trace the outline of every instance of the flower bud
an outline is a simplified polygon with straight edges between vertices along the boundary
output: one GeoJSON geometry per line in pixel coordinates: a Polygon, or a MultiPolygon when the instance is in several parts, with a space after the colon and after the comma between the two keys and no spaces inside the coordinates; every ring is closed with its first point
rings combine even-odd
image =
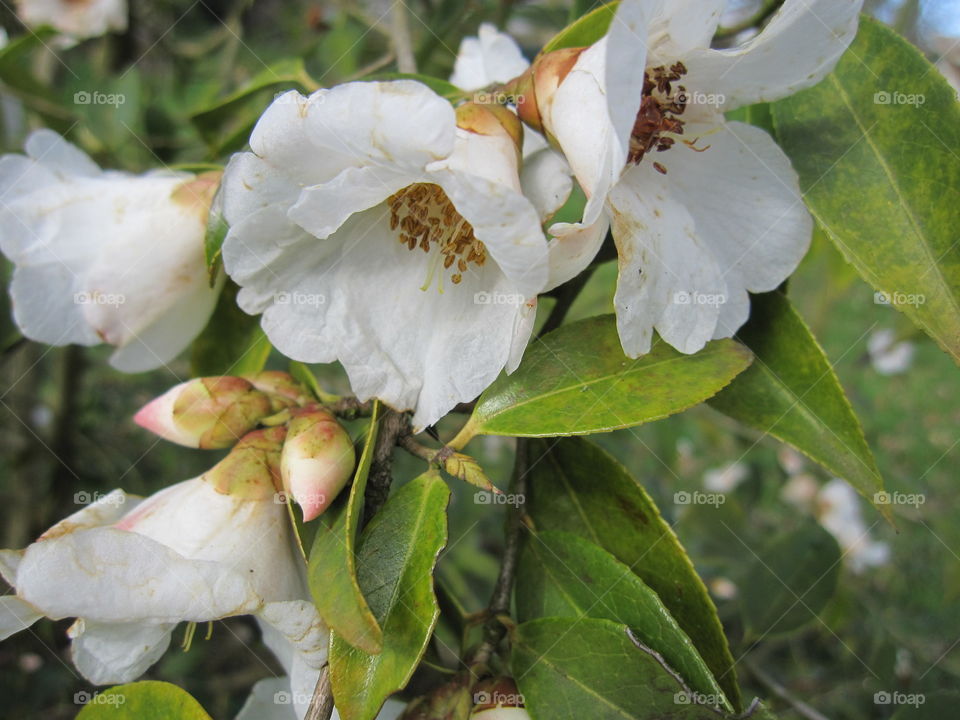
{"type": "Polygon", "coordinates": [[[523,127],[517,115],[505,106],[496,104],[483,104],[475,102],[468,102],[456,107],[457,124],[459,128],[476,134],[494,137],[503,137],[510,140],[517,152],[518,162],[521,156],[523,141],[523,127]]]}
{"type": "Polygon", "coordinates": [[[471,676],[467,674],[457,675],[453,681],[437,688],[427,695],[419,698],[410,703],[399,720],[468,720],[473,704],[470,686],[471,676]]]}
{"type": "Polygon", "coordinates": [[[290,374],[282,371],[264,371],[245,378],[258,390],[269,395],[275,412],[294,406],[304,406],[314,401],[310,391],[290,374]]]}
{"type": "Polygon", "coordinates": [[[229,447],[274,411],[270,398],[246,380],[236,377],[225,376],[194,379],[174,387],[142,408],[133,418],[137,424],[165,439],[189,447],[208,449],[217,449],[229,447]]]}
{"type": "Polygon", "coordinates": [[[541,132],[545,132],[543,118],[552,102],[554,93],[575,65],[581,54],[586,48],[566,48],[550,52],[538,57],[527,71],[513,82],[510,89],[517,98],[517,110],[521,120],[531,127],[541,132]]]}
{"type": "Polygon", "coordinates": [[[520,693],[514,680],[508,676],[482,679],[473,686],[473,694],[474,706],[470,716],[470,720],[529,720],[529,716],[524,707],[523,697],[520,693]]]}
{"type": "Polygon", "coordinates": [[[477,461],[473,458],[464,454],[455,452],[442,460],[444,469],[448,474],[483,490],[497,494],[502,494],[500,490],[491,482],[477,461]]]}
{"type": "Polygon", "coordinates": [[[303,411],[289,422],[287,438],[281,456],[281,472],[283,487],[301,507],[304,521],[308,522],[321,514],[326,509],[350,478],[355,466],[355,450],[350,437],[333,415],[322,409],[303,411]]]}
{"type": "Polygon", "coordinates": [[[201,479],[209,483],[220,493],[248,500],[265,500],[277,494],[281,486],[281,454],[287,431],[286,427],[280,426],[254,431],[246,434],[233,448],[228,455],[203,475],[201,479]]]}

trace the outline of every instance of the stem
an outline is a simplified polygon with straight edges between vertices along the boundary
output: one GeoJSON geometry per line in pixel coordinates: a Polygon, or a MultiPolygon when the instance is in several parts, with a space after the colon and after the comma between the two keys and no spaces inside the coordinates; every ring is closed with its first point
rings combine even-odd
{"type": "Polygon", "coordinates": [[[591,266],[559,288],[556,295],[557,302],[539,333],[540,337],[560,327],[570,309],[582,290],[591,278],[597,266],[591,266]]]}
{"type": "Polygon", "coordinates": [[[393,450],[402,436],[410,433],[409,415],[388,410],[382,418],[374,450],[372,462],[365,493],[364,525],[371,520],[387,501],[392,483],[393,450]]]}
{"type": "Polygon", "coordinates": [[[797,698],[757,665],[751,658],[747,657],[743,662],[752,675],[764,686],[780,699],[789,704],[796,713],[807,720],[829,720],[828,718],[801,700],[797,698]]]}
{"type": "MultiPolygon", "coordinates": [[[[509,510],[506,525],[506,541],[499,574],[487,610],[488,618],[484,627],[484,638],[468,665],[472,668],[478,666],[487,666],[506,634],[507,629],[499,617],[510,614],[511,600],[524,524],[524,509],[516,504],[509,510]]],[[[527,441],[520,437],[517,441],[517,448],[514,469],[510,484],[510,492],[516,497],[526,497],[526,478],[529,463],[527,441]]]]}
{"type": "Polygon", "coordinates": [[[305,716],[305,720],[330,720],[334,707],[334,701],[329,673],[329,664],[322,669],[318,680],[310,705],[305,716]]]}
{"type": "Polygon", "coordinates": [[[404,2],[398,0],[393,4],[392,15],[392,39],[397,58],[397,68],[402,73],[417,73],[417,66],[410,30],[407,8],[404,2]]]}
{"type": "Polygon", "coordinates": [[[472,416],[458,433],[446,446],[458,451],[463,449],[473,438],[477,433],[477,428],[472,416]]]}

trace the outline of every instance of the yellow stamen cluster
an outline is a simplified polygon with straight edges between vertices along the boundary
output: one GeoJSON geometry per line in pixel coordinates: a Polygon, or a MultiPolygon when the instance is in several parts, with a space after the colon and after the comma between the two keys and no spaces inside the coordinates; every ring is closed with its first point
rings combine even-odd
{"type": "Polygon", "coordinates": [[[450,280],[455,284],[459,284],[470,262],[481,268],[487,260],[487,252],[484,244],[475,237],[473,227],[458,212],[442,188],[433,183],[417,183],[407,187],[388,198],[387,203],[391,211],[390,225],[392,230],[399,230],[399,241],[413,251],[418,247],[428,254],[435,244],[443,260],[443,268],[450,269],[456,262],[456,269],[450,280]]]}

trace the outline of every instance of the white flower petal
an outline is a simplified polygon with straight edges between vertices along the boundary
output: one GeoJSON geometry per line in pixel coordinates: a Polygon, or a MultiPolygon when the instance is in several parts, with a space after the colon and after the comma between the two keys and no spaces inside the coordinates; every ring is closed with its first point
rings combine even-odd
{"type": "Polygon", "coordinates": [[[560,153],[548,148],[525,157],[520,179],[524,194],[532,203],[538,212],[541,222],[546,222],[565,204],[573,189],[573,183],[570,167],[560,153]]]}
{"type": "Polygon", "coordinates": [[[738,48],[727,50],[702,49],[691,53],[683,59],[689,71],[689,83],[701,91],[725,96],[722,109],[731,110],[744,105],[777,100],[816,84],[830,72],[855,37],[863,0],[788,0],[761,33],[738,48]]]}
{"type": "Polygon", "coordinates": [[[690,138],[701,137],[697,145],[710,148],[699,154],[680,144],[657,158],[669,170],[663,181],[672,186],[675,197],[682,198],[695,223],[697,236],[716,260],[727,287],[727,295],[718,329],[718,337],[730,337],[746,321],[748,310],[747,291],[756,293],[774,290],[793,273],[809,247],[813,228],[813,221],[802,200],[797,176],[788,158],[764,130],[741,123],[729,123],[718,127],[688,126],[690,138]]]}
{"type": "Polygon", "coordinates": [[[529,65],[516,41],[509,35],[499,31],[492,23],[482,23],[479,29],[478,37],[466,37],[461,43],[450,80],[453,85],[468,91],[479,90],[495,83],[505,83],[522,74],[529,65]]]}
{"type": "Polygon", "coordinates": [[[660,60],[667,63],[682,57],[692,50],[709,47],[728,0],[659,0],[662,7],[651,25],[650,32],[653,39],[651,51],[655,59],[653,64],[660,60]]]}
{"type": "Polygon", "coordinates": [[[632,169],[610,195],[613,219],[613,232],[619,253],[619,276],[615,300],[618,327],[623,348],[633,358],[649,351],[654,327],[666,342],[684,353],[696,353],[713,337],[719,312],[717,302],[710,301],[725,295],[725,285],[715,259],[707,245],[698,235],[694,220],[685,206],[684,197],[675,192],[667,179],[655,170],[649,162],[632,169]]]}
{"type": "Polygon", "coordinates": [[[505,370],[509,374],[515,371],[520,363],[531,338],[537,320],[537,298],[532,298],[522,305],[516,317],[512,340],[505,370]]]}
{"type": "Polygon", "coordinates": [[[75,666],[88,681],[96,685],[117,684],[132,682],[141,676],[164,654],[170,643],[173,624],[152,625],[143,623],[131,624],[101,624],[80,619],[73,625],[68,633],[72,639],[71,646],[71,657],[75,666]]]}
{"type": "Polygon", "coordinates": [[[554,237],[549,244],[549,256],[550,276],[545,290],[551,290],[577,276],[590,265],[602,245],[610,226],[610,222],[604,214],[592,225],[557,223],[550,227],[550,234],[554,237]]]}
{"type": "Polygon", "coordinates": [[[96,163],[84,152],[66,140],[56,132],[45,128],[34,131],[25,142],[25,151],[28,157],[49,168],[64,180],[71,175],[85,177],[96,177],[102,175],[102,171],[96,163]]]}
{"type": "Polygon", "coordinates": [[[39,612],[32,606],[18,597],[10,595],[0,596],[0,641],[4,640],[16,633],[28,628],[38,620],[42,618],[43,614],[39,612]]]}
{"type": "Polygon", "coordinates": [[[268,624],[278,632],[291,646],[294,653],[299,654],[308,666],[319,669],[326,663],[328,650],[329,632],[312,601],[306,600],[292,600],[268,603],[259,614],[264,623],[268,624]]]}
{"type": "Polygon", "coordinates": [[[49,25],[68,36],[78,39],[83,39],[102,35],[108,32],[122,32],[126,30],[128,22],[127,0],[87,0],[83,3],[72,0],[17,0],[17,12],[24,24],[33,27],[49,25]]]}

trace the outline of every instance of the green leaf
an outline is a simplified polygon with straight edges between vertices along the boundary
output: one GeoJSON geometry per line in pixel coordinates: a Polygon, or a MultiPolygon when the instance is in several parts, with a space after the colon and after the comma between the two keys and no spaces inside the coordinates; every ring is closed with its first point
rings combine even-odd
{"type": "Polygon", "coordinates": [[[657,595],[628,567],[602,548],[576,535],[563,532],[531,533],[520,559],[516,597],[518,619],[522,622],[544,617],[588,617],[611,620],[630,627],[638,639],[661,655],[684,679],[690,688],[700,693],[720,698],[728,711],[732,710],[708,668],[694,646],[657,595]]]}
{"type": "Polygon", "coordinates": [[[583,16],[560,32],[546,44],[541,52],[542,55],[558,49],[585,47],[599,41],[607,32],[620,2],[611,2],[595,9],[583,16]]]}
{"type": "Polygon", "coordinates": [[[50,127],[62,133],[68,132],[75,123],[75,113],[63,106],[44,83],[35,76],[33,69],[32,56],[39,52],[49,53],[48,43],[59,33],[51,28],[46,27],[33,30],[10,41],[4,48],[0,48],[0,80],[7,90],[24,102],[27,107],[41,115],[50,127]]]}
{"type": "Polygon", "coordinates": [[[674,720],[717,720],[718,714],[714,709],[690,702],[691,696],[707,704],[716,699],[689,694],[658,658],[633,644],[624,625],[604,619],[547,618],[520,624],[512,634],[512,669],[532,720],[674,720]]]}
{"type": "Polygon", "coordinates": [[[513,374],[502,376],[481,395],[465,433],[534,437],[589,434],[635,426],[680,412],[716,394],[751,363],[752,355],[743,346],[731,340],[714,341],[696,355],[683,355],[662,341],[656,342],[650,353],[632,361],[623,354],[613,315],[607,315],[570,324],[548,334],[529,347],[520,366],[513,374]]]}
{"type": "Polygon", "coordinates": [[[737,121],[752,125],[765,130],[771,135],[775,134],[773,117],[771,107],[769,103],[760,103],[752,105],[744,106],[737,109],[726,114],[727,119],[731,121],[737,121]]]}
{"type": "Polygon", "coordinates": [[[529,478],[526,507],[538,530],[558,530],[578,534],[603,548],[627,566],[655,592],[696,647],[734,707],[740,711],[740,698],[732,658],[714,605],[679,541],[648,495],[618,462],[600,448],[583,439],[572,438],[555,441],[536,441],[530,448],[532,468],[529,478]]]}
{"type": "Polygon", "coordinates": [[[259,317],[248,315],[240,309],[236,302],[236,296],[239,289],[233,282],[227,282],[224,287],[209,322],[204,330],[193,343],[191,353],[191,364],[193,376],[244,375],[259,373],[264,367],[273,347],[261,329],[259,317]]]}
{"type": "Polygon", "coordinates": [[[343,492],[320,519],[308,563],[308,582],[314,602],[326,624],[343,640],[370,653],[380,653],[383,643],[383,633],[358,584],[355,548],[364,495],[376,441],[379,418],[379,404],[375,403],[361,454],[349,494],[343,492]]]}
{"type": "Polygon", "coordinates": [[[882,490],[883,482],[858,420],[830,363],[809,329],[786,297],[777,291],[753,297],[750,322],[740,330],[739,337],[754,353],[756,358],[752,366],[733,381],[729,387],[708,401],[713,408],[743,423],[786,442],[847,481],[872,502],[876,493],[882,490]]]}
{"type": "Polygon", "coordinates": [[[289,58],[277,62],[260,72],[241,88],[193,113],[190,118],[203,139],[215,154],[236,151],[245,145],[255,124],[271,100],[269,91],[276,93],[292,89],[305,90],[314,88],[315,84],[307,73],[302,58],[289,58]]]}
{"type": "Polygon", "coordinates": [[[956,243],[960,217],[960,110],[955,91],[916,48],[877,21],[864,17],[856,40],[832,74],[820,85],[772,105],[778,136],[799,174],[807,205],[846,258],[877,291],[880,303],[887,299],[960,363],[960,244],[956,243]]]}
{"type": "Polygon", "coordinates": [[[777,539],[755,556],[747,571],[746,580],[741,583],[741,607],[748,637],[758,639],[791,632],[814,620],[834,594],[840,572],[841,550],[833,536],[817,523],[809,520],[797,530],[777,539]]]}
{"type": "Polygon", "coordinates": [[[321,397],[324,393],[316,376],[309,366],[298,361],[290,361],[288,369],[291,375],[299,382],[307,387],[317,398],[321,397]]]}
{"type": "Polygon", "coordinates": [[[205,258],[211,285],[215,283],[222,265],[222,247],[229,230],[229,226],[225,219],[219,212],[211,211],[208,220],[204,241],[204,248],[205,258]]]}
{"type": "Polygon", "coordinates": [[[74,702],[85,701],[85,705],[77,716],[77,720],[169,720],[174,717],[178,720],[211,720],[210,716],[195,699],[184,690],[172,684],[158,681],[142,681],[110,688],[96,694],[84,691],[75,695],[74,702]]]}
{"type": "Polygon", "coordinates": [[[335,630],[331,636],[330,655],[331,681],[338,710],[343,720],[373,720],[389,695],[405,687],[424,653],[439,615],[439,607],[433,589],[433,572],[439,553],[447,542],[446,508],[450,497],[450,490],[435,471],[420,476],[399,489],[369,523],[361,536],[357,556],[357,579],[383,632],[383,644],[381,653],[371,654],[349,644],[335,630]]]}

